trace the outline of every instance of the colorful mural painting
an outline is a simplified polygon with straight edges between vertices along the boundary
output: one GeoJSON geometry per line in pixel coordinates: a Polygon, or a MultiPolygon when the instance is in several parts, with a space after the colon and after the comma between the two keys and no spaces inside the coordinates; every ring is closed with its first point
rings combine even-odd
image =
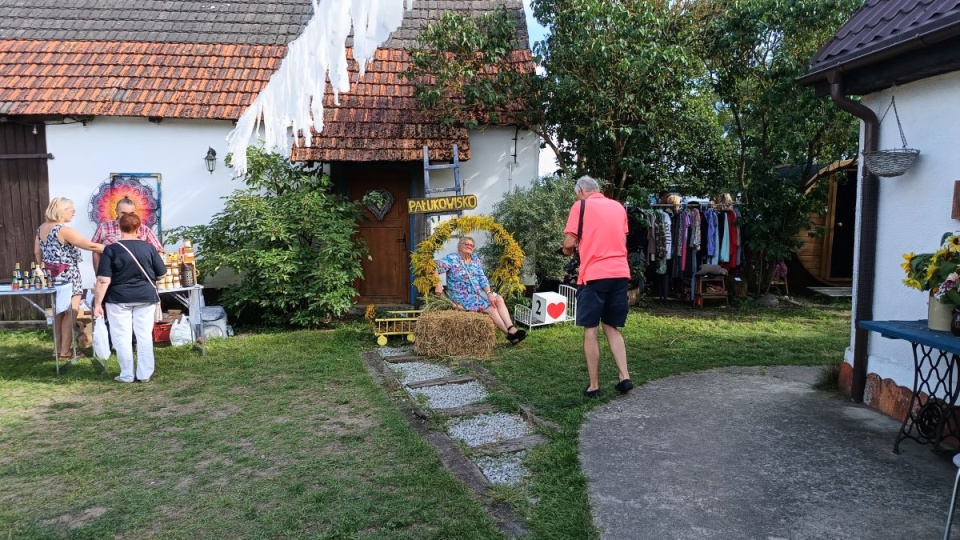
{"type": "Polygon", "coordinates": [[[112,173],[109,179],[100,184],[91,197],[88,206],[89,219],[96,224],[117,219],[116,206],[119,201],[125,198],[130,199],[133,203],[141,220],[159,236],[161,231],[160,175],[149,173],[112,173]]]}

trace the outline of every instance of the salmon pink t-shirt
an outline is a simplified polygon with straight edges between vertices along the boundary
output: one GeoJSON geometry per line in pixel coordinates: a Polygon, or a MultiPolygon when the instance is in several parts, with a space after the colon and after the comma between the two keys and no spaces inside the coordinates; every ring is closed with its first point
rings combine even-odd
{"type": "MultiPolygon", "coordinates": [[[[628,232],[628,221],[626,211],[622,204],[617,201],[607,198],[602,193],[590,193],[585,201],[583,228],[583,238],[579,238],[580,266],[578,284],[584,284],[588,281],[611,278],[630,278],[630,272],[627,257],[626,239],[628,232]]],[[[577,236],[580,211],[579,199],[571,208],[564,232],[577,236]]]]}

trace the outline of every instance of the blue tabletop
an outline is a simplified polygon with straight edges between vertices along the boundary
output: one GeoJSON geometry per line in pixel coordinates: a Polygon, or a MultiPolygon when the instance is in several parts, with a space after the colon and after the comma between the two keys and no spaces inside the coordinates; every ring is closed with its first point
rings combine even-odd
{"type": "Polygon", "coordinates": [[[885,337],[901,339],[911,342],[935,348],[939,350],[956,354],[960,354],[960,338],[954,336],[951,332],[930,330],[927,326],[927,320],[919,320],[915,321],[859,321],[858,326],[863,329],[874,331],[885,337]]]}

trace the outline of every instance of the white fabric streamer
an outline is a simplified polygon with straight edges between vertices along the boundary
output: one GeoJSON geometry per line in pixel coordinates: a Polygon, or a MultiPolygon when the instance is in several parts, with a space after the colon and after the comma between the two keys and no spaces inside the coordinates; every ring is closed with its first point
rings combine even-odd
{"type": "Polygon", "coordinates": [[[238,120],[235,127],[225,138],[236,174],[241,175],[246,172],[246,148],[255,134],[263,130],[265,148],[289,156],[296,133],[304,133],[306,146],[311,146],[310,129],[321,132],[323,128],[323,97],[328,76],[334,95],[334,103],[339,104],[339,93],[349,91],[350,85],[346,52],[346,40],[353,29],[353,55],[358,64],[360,77],[365,73],[365,66],[377,50],[402,23],[404,4],[410,10],[414,0],[312,0],[314,13],[300,36],[289,44],[286,56],[266,86],[238,120]]]}

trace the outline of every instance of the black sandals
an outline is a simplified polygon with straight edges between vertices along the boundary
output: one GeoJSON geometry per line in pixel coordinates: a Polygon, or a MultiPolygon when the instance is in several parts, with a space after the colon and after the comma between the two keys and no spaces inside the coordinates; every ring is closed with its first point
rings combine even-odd
{"type": "Polygon", "coordinates": [[[508,333],[507,336],[508,341],[513,345],[517,345],[525,339],[528,333],[524,330],[517,330],[515,326],[511,325],[508,330],[512,328],[516,330],[513,334],[508,333]]]}

